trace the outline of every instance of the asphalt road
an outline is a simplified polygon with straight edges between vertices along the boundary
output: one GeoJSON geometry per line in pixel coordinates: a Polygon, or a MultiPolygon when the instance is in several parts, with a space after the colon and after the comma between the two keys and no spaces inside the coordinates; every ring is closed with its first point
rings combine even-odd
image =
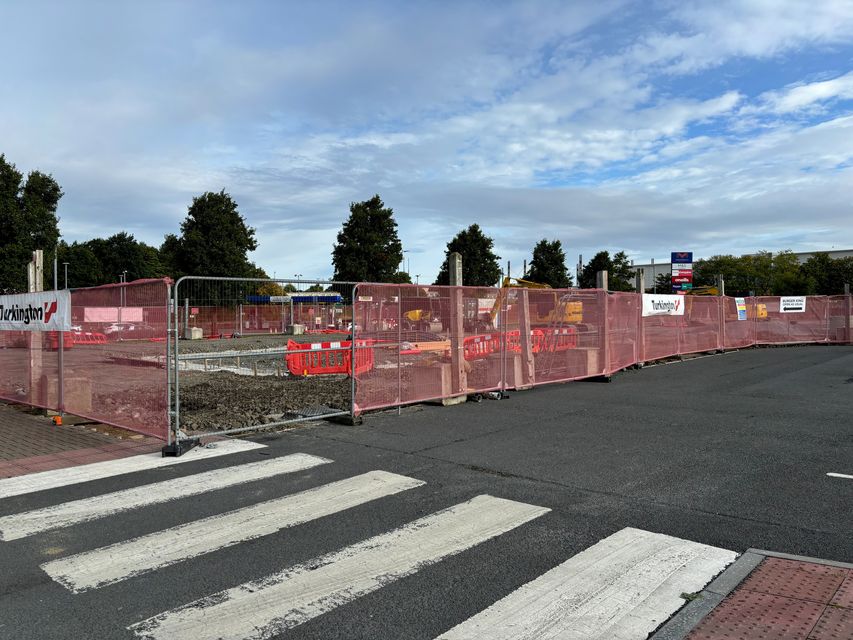
{"type": "Polygon", "coordinates": [[[619,373],[611,383],[580,382],[513,393],[510,399],[448,407],[420,406],[369,416],[361,427],[321,424],[254,438],[266,448],[0,500],[0,516],[160,481],[294,453],[306,453],[331,459],[333,463],[130,511],[0,544],[0,638],[132,638],[126,627],[164,611],[327,554],[483,494],[550,508],[551,512],[308,620],[281,635],[288,638],[433,639],[545,572],[624,527],[633,527],[741,552],[751,547],[853,562],[853,480],[827,477],[828,472],[853,474],[853,348],[816,346],[749,350],[619,373]],[[91,591],[75,594],[50,579],[39,564],[374,470],[382,470],[421,480],[426,484],[294,527],[91,591]]]}

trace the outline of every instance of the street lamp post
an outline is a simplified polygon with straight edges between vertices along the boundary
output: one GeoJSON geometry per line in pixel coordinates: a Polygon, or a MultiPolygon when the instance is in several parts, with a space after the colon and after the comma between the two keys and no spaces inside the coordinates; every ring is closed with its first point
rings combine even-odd
{"type": "Polygon", "coordinates": [[[67,289],[68,287],[68,268],[69,262],[63,262],[64,270],[64,288],[67,289]]]}

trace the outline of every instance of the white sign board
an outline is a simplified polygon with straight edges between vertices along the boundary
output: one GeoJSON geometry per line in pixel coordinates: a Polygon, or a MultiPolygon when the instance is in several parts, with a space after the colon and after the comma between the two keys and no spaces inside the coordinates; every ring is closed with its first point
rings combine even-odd
{"type": "Polygon", "coordinates": [[[643,302],[642,315],[645,317],[663,315],[670,315],[679,316],[684,315],[684,298],[680,295],[652,294],[643,294],[643,302]]]}
{"type": "Polygon", "coordinates": [[[83,312],[83,323],[111,323],[122,322],[139,323],[143,322],[144,313],[142,307],[84,307],[83,312]]]}
{"type": "Polygon", "coordinates": [[[801,313],[806,311],[806,296],[784,296],[780,298],[780,313],[801,313]]]}
{"type": "Polygon", "coordinates": [[[31,331],[71,331],[71,293],[67,290],[0,296],[0,330],[31,331]]]}

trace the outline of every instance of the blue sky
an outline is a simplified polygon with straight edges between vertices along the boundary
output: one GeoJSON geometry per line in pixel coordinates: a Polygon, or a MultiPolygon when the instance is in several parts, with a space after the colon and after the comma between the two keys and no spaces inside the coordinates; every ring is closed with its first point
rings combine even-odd
{"type": "Polygon", "coordinates": [[[433,280],[448,239],[475,221],[495,238],[497,253],[512,261],[515,276],[537,240],[560,238],[572,264],[600,249],[625,250],[634,261],[663,260],[673,250],[692,250],[698,256],[759,250],[853,248],[853,1],[633,2],[602,0],[594,2],[368,2],[364,3],[204,2],[5,2],[0,5],[0,151],[25,171],[36,168],[53,173],[66,193],[60,205],[61,231],[69,242],[125,230],[154,245],[178,227],[194,194],[226,188],[256,231],[260,246],[251,258],[273,275],[329,277],[331,247],[350,204],[378,193],[395,212],[412,273],[433,280]]]}

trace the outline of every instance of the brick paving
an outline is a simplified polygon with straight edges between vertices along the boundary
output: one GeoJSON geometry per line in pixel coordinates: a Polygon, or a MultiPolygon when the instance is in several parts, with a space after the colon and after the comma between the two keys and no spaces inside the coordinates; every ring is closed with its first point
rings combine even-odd
{"type": "Polygon", "coordinates": [[[71,424],[55,426],[49,418],[31,413],[27,408],[0,403],[0,478],[5,478],[141,454],[159,451],[163,443],[155,438],[132,436],[128,439],[120,439],[114,436],[89,430],[82,426],[71,424]]]}
{"type": "Polygon", "coordinates": [[[689,640],[853,640],[853,570],[798,560],[768,557],[687,636],[689,640]]]}

